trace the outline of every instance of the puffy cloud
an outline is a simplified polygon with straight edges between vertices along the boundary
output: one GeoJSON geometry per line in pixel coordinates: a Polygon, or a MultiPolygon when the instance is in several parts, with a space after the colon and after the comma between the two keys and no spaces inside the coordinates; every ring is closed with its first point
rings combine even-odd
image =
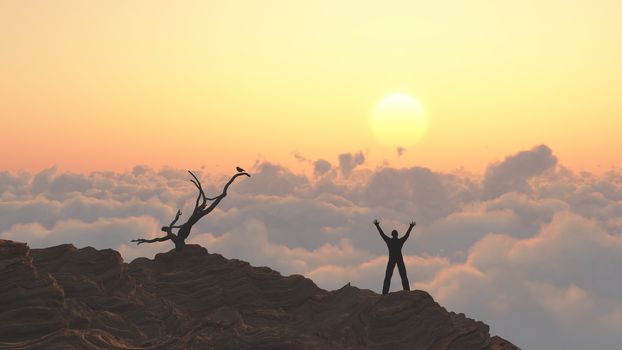
{"type": "Polygon", "coordinates": [[[61,244],[70,243],[80,247],[91,246],[99,249],[112,248],[117,248],[129,238],[154,235],[149,233],[157,232],[159,223],[152,217],[140,217],[99,219],[91,223],[71,219],[58,221],[52,228],[48,229],[37,223],[21,224],[14,225],[8,230],[1,233],[0,238],[28,242],[30,246],[35,248],[53,246],[61,244]]]}
{"type": "Polygon", "coordinates": [[[236,185],[236,190],[244,194],[286,196],[294,194],[302,187],[308,184],[309,180],[304,176],[295,174],[288,169],[279,165],[268,163],[261,163],[252,175],[252,181],[248,181],[242,182],[236,185]]]}
{"type": "Polygon", "coordinates": [[[289,247],[285,245],[275,244],[269,241],[267,228],[262,222],[255,220],[250,220],[235,229],[220,236],[216,236],[210,233],[199,234],[194,236],[190,241],[210,247],[214,251],[230,257],[235,256],[242,256],[255,264],[273,267],[284,273],[300,273],[306,271],[311,267],[323,264],[344,264],[359,261],[363,261],[371,257],[369,253],[354,249],[346,239],[335,244],[327,243],[312,250],[299,247],[289,247]]]}
{"type": "Polygon", "coordinates": [[[14,225],[35,222],[49,229],[61,220],[73,219],[89,223],[102,218],[119,218],[140,216],[161,217],[171,216],[174,212],[171,208],[156,200],[142,201],[136,198],[125,201],[120,201],[112,199],[102,199],[91,197],[76,193],[62,201],[51,200],[42,196],[37,196],[31,200],[17,201],[8,201],[0,202],[0,231],[8,229],[14,225]]]}
{"type": "Polygon", "coordinates": [[[0,174],[0,200],[5,201],[18,199],[23,195],[28,195],[29,191],[30,174],[23,172],[17,174],[13,174],[3,170],[0,174]]]}
{"type": "Polygon", "coordinates": [[[445,256],[455,261],[465,261],[469,248],[490,233],[512,232],[522,236],[521,226],[515,213],[510,210],[499,210],[490,212],[474,211],[465,211],[454,213],[423,228],[412,239],[413,250],[418,253],[445,256]]]}
{"type": "MultiPolygon", "coordinates": [[[[540,146],[508,156],[504,161],[489,166],[483,177],[461,172],[442,173],[418,166],[399,169],[385,165],[372,170],[364,168],[365,156],[362,152],[340,154],[338,167],[323,159],[314,160],[311,176],[296,173],[286,167],[268,162],[258,162],[250,171],[253,177],[238,179],[218,208],[194,226],[190,241],[231,258],[245,259],[256,265],[267,265],[286,274],[299,273],[313,278],[321,287],[333,289],[348,283],[380,292],[387,260],[386,247],[371,223],[377,217],[386,231],[396,228],[402,235],[412,219],[418,223],[403,249],[411,286],[428,290],[443,305],[489,323],[495,332],[526,348],[566,349],[571,348],[612,348],[619,343],[622,326],[622,299],[619,294],[622,279],[616,268],[622,264],[622,175],[614,170],[602,175],[575,173],[561,166],[548,147],[540,146]]],[[[186,219],[197,195],[186,170],[170,168],[156,169],[138,165],[128,172],[63,173],[52,167],[36,174],[0,172],[0,238],[16,239],[38,248],[62,243],[118,249],[127,260],[172,249],[170,242],[136,245],[129,240],[139,237],[152,238],[162,234],[158,228],[169,223],[178,208],[186,219]]],[[[229,177],[192,170],[201,178],[208,196],[219,193],[229,177]]],[[[394,273],[392,290],[400,289],[399,275],[394,273]]]]}
{"type": "Polygon", "coordinates": [[[338,156],[339,161],[339,165],[341,172],[345,177],[349,176],[353,169],[365,162],[365,156],[362,152],[354,153],[343,153],[338,156]]]}
{"type": "Polygon", "coordinates": [[[541,145],[527,151],[522,151],[514,155],[506,157],[504,161],[489,166],[484,177],[484,195],[488,198],[493,198],[507,192],[528,192],[530,188],[528,181],[534,177],[540,175],[546,171],[555,167],[557,163],[557,157],[554,156],[551,149],[545,145],[541,145]]]}
{"type": "Polygon", "coordinates": [[[404,218],[407,223],[413,215],[426,223],[449,214],[457,208],[458,203],[452,197],[443,181],[443,176],[426,168],[414,167],[406,169],[383,168],[373,173],[359,200],[371,207],[377,206],[399,210],[410,214],[404,218]]]}
{"type": "Polygon", "coordinates": [[[491,234],[478,241],[471,249],[465,263],[453,265],[441,271],[430,281],[416,285],[427,290],[446,306],[462,310],[470,314],[477,314],[493,326],[493,332],[506,332],[513,329],[508,337],[526,348],[537,348],[542,347],[555,349],[574,348],[607,349],[618,342],[622,324],[609,322],[616,319],[622,300],[622,296],[618,293],[620,281],[617,269],[622,263],[622,238],[608,233],[596,222],[568,212],[562,212],[555,215],[551,222],[543,226],[536,236],[528,238],[516,238],[503,234],[491,234]]]}
{"type": "Polygon", "coordinates": [[[34,194],[45,193],[49,198],[61,200],[65,198],[70,194],[75,193],[83,193],[91,188],[91,183],[84,174],[80,174],[68,173],[56,174],[57,169],[54,167],[42,171],[35,176],[32,182],[32,189],[34,194]]]}
{"type": "Polygon", "coordinates": [[[314,174],[317,176],[321,176],[325,174],[330,171],[332,167],[331,163],[323,159],[319,159],[313,162],[314,170],[314,174]]]}

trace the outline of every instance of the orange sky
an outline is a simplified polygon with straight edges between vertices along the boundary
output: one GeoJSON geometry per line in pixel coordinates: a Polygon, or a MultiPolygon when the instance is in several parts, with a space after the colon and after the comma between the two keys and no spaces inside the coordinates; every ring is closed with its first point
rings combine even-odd
{"type": "Polygon", "coordinates": [[[551,147],[564,165],[597,172],[621,165],[616,152],[622,148],[622,97],[622,4],[617,1],[468,1],[286,1],[80,1],[48,2],[0,1],[0,120],[4,137],[0,138],[0,170],[37,170],[54,165],[69,171],[122,170],[137,164],[194,168],[204,165],[216,169],[253,163],[258,157],[296,167],[295,151],[311,159],[324,158],[334,162],[338,153],[364,150],[372,167],[386,160],[397,166],[419,165],[447,171],[461,166],[480,173],[489,162],[544,142],[551,147]],[[369,127],[370,110],[381,97],[397,90],[418,96],[428,112],[429,130],[423,139],[398,159],[395,148],[379,144],[369,127]]]}

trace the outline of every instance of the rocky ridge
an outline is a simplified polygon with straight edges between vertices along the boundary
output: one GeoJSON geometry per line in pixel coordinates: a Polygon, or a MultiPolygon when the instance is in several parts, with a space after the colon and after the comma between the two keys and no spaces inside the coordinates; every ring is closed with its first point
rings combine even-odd
{"type": "Polygon", "coordinates": [[[459,314],[448,312],[423,291],[399,292],[384,296],[348,285],[336,291],[324,291],[308,279],[298,275],[285,277],[266,267],[254,267],[245,262],[208,253],[207,249],[191,244],[181,252],[158,253],[154,259],[138,258],[127,265],[115,250],[78,249],[69,244],[42,249],[30,249],[24,244],[0,239],[0,347],[4,349],[479,349],[519,349],[502,338],[489,336],[489,326],[459,314]]]}

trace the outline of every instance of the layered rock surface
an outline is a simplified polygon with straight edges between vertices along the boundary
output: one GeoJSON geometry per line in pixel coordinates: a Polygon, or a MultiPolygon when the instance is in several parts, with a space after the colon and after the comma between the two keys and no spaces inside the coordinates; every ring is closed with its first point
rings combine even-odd
{"type": "Polygon", "coordinates": [[[384,296],[348,285],[338,290],[329,292],[319,288],[309,279],[296,275],[285,277],[267,267],[253,267],[243,261],[227,259],[195,245],[189,245],[181,252],[172,251],[156,255],[155,259],[138,258],[129,264],[123,263],[120,254],[113,250],[77,249],[70,244],[43,249],[30,249],[23,243],[0,241],[0,348],[13,349],[444,349],[519,349],[500,337],[490,337],[488,326],[459,314],[448,312],[423,291],[399,292],[384,296]]]}

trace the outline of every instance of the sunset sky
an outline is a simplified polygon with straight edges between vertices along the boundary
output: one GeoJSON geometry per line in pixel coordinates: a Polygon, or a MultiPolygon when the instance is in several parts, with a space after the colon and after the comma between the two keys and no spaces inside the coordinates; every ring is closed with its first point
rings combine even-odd
{"type": "Polygon", "coordinates": [[[258,159],[267,159],[295,168],[303,167],[293,155],[334,160],[340,152],[365,152],[370,168],[386,161],[395,166],[419,165],[446,172],[460,167],[481,174],[489,162],[502,160],[504,156],[543,143],[552,148],[564,166],[599,173],[621,165],[617,155],[622,146],[622,97],[622,4],[618,1],[304,1],[10,1],[0,1],[0,118],[3,133],[0,139],[0,169],[36,171],[55,165],[68,171],[127,170],[138,164],[192,168],[228,169],[233,165],[251,165],[258,159]],[[399,157],[395,146],[380,143],[370,128],[370,116],[377,101],[395,91],[415,96],[425,108],[429,126],[423,138],[399,157]]]}
{"type": "MultiPolygon", "coordinates": [[[[170,242],[134,245],[132,238],[156,238],[180,209],[186,221],[197,196],[186,169],[196,170],[209,197],[218,194],[237,165],[253,174],[235,181],[225,201],[195,226],[187,243],[204,245],[210,252],[310,278],[321,287],[332,291],[347,284],[380,292],[388,251],[371,223],[378,218],[387,231],[395,227],[402,235],[409,221],[418,222],[403,250],[412,289],[425,289],[443,306],[487,323],[493,332],[526,349],[577,350],[611,350],[622,345],[622,136],[622,2],[606,0],[371,1],[357,0],[168,1],[0,0],[0,239],[17,240],[37,249],[66,243],[120,251],[126,262],[172,249],[170,242]]],[[[401,289],[395,272],[391,290],[401,289]]]]}

